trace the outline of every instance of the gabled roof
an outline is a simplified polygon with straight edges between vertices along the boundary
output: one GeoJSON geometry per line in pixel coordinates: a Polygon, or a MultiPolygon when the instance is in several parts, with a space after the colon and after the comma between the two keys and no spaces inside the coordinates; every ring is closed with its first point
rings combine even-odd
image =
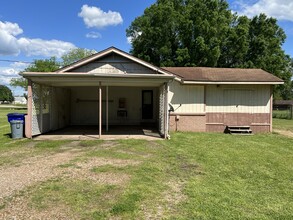
{"type": "Polygon", "coordinates": [[[70,72],[70,71],[87,64],[91,62],[102,58],[114,53],[132,61],[150,69],[158,73],[164,74],[166,75],[170,75],[168,72],[162,69],[151,64],[133,56],[128,53],[125,52],[114,47],[110,47],[110,48],[104,50],[92,55],[78,61],[62,68],[61,68],[55,72],[59,73],[70,72]]]}
{"type": "Polygon", "coordinates": [[[180,78],[182,83],[187,84],[199,84],[208,83],[227,84],[231,83],[231,84],[235,83],[241,84],[239,83],[248,84],[283,84],[283,80],[261,69],[250,69],[228,68],[221,68],[199,67],[164,67],[163,69],[175,75],[180,78]]]}

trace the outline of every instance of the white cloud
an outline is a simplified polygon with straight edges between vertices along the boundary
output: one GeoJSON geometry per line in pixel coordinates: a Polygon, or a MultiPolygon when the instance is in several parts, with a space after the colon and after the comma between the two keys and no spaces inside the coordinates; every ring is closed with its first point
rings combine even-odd
{"type": "Polygon", "coordinates": [[[1,71],[1,75],[4,76],[12,76],[17,77],[18,75],[19,70],[18,72],[17,70],[12,68],[7,68],[9,69],[4,69],[1,71]]]}
{"type": "Polygon", "coordinates": [[[100,33],[96,32],[89,32],[91,33],[87,33],[86,36],[88,38],[92,38],[97,39],[98,38],[102,38],[102,35],[100,33]]]}
{"type": "Polygon", "coordinates": [[[10,82],[11,79],[15,77],[9,77],[1,75],[0,74],[0,79],[1,85],[4,85],[8,86],[10,82]]]}
{"type": "Polygon", "coordinates": [[[136,32],[134,36],[127,37],[127,43],[132,44],[132,41],[138,37],[143,33],[141,32],[136,32]]]}
{"type": "Polygon", "coordinates": [[[75,47],[72,43],[56,40],[46,40],[38,39],[20,38],[18,41],[19,49],[23,52],[28,56],[45,56],[49,57],[52,56],[61,57],[62,55],[75,47]]]}
{"type": "Polygon", "coordinates": [[[28,56],[44,56],[48,57],[53,56],[60,57],[66,52],[75,47],[72,43],[56,40],[31,39],[22,37],[21,38],[17,37],[24,32],[23,31],[18,24],[9,22],[0,22],[0,55],[19,55],[21,52],[28,56]]]}
{"type": "Polygon", "coordinates": [[[12,78],[16,78],[21,77],[17,74],[21,71],[20,70],[12,68],[8,66],[6,67],[1,67],[0,70],[0,82],[1,82],[0,84],[3,84],[8,86],[10,82],[10,81],[12,78]]]}
{"type": "Polygon", "coordinates": [[[15,62],[9,65],[11,66],[11,67],[15,69],[22,70],[28,67],[29,65],[29,63],[21,62],[15,62]]]}
{"type": "Polygon", "coordinates": [[[8,86],[13,92],[14,95],[21,95],[25,92],[22,88],[18,87],[12,87],[10,86],[10,82],[12,78],[20,78],[20,75],[17,74],[25,69],[29,64],[16,62],[15,63],[11,63],[10,65],[4,67],[0,67],[0,84],[8,86]]]}
{"type": "Polygon", "coordinates": [[[19,54],[19,50],[17,44],[17,40],[16,36],[22,33],[23,31],[19,27],[17,24],[8,22],[1,22],[0,20],[0,46],[1,44],[0,51],[0,55],[15,55],[19,54]]]}
{"type": "Polygon", "coordinates": [[[261,13],[264,13],[271,17],[274,17],[278,19],[278,20],[282,20],[293,21],[293,1],[291,0],[258,0],[253,2],[255,3],[249,3],[249,1],[238,0],[234,2],[235,7],[238,14],[245,15],[252,17],[261,13]]]}
{"type": "Polygon", "coordinates": [[[18,24],[9,22],[1,22],[0,20],[0,30],[7,33],[12,35],[15,36],[16,36],[23,33],[23,31],[19,26],[18,24]]]}
{"type": "Polygon", "coordinates": [[[115,26],[122,23],[123,21],[122,17],[119,12],[114,12],[110,10],[107,12],[105,12],[101,9],[97,7],[85,5],[83,5],[81,9],[81,12],[77,16],[82,17],[85,24],[88,28],[102,28],[108,26],[115,26]]]}

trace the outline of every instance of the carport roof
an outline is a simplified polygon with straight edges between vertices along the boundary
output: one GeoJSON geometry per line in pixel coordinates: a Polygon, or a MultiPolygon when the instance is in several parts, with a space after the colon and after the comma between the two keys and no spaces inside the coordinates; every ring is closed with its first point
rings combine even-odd
{"type": "Polygon", "coordinates": [[[25,77],[32,80],[33,82],[45,85],[52,86],[97,86],[100,82],[104,85],[115,86],[158,86],[173,79],[174,77],[173,75],[153,74],[109,74],[93,73],[89,74],[81,73],[67,73],[45,72],[26,72],[20,74],[25,77]]]}

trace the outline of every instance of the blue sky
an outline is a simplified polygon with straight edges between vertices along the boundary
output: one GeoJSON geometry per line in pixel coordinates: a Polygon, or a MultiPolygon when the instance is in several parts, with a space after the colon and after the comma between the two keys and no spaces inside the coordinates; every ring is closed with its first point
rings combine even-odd
{"type": "MultiPolygon", "coordinates": [[[[52,56],[60,57],[64,53],[72,48],[77,47],[91,49],[98,51],[114,46],[127,52],[131,47],[126,37],[126,30],[134,19],[142,14],[145,8],[153,4],[156,0],[75,0],[71,1],[59,0],[11,0],[1,2],[0,13],[0,60],[15,60],[19,61],[30,62],[35,59],[48,58],[52,56]]],[[[286,53],[293,57],[293,0],[229,0],[230,9],[240,14],[244,14],[250,17],[263,12],[270,16],[278,18],[279,24],[285,31],[287,35],[287,40],[283,47],[286,53]]],[[[27,64],[23,63],[9,62],[0,61],[0,84],[9,85],[10,78],[18,77],[17,73],[25,68],[27,64]]],[[[18,88],[12,88],[14,95],[20,95],[24,92],[18,88]]]]}

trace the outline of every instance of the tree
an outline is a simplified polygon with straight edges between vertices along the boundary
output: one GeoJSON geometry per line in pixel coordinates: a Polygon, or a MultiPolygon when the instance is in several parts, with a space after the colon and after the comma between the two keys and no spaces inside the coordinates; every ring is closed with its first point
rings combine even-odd
{"type": "Polygon", "coordinates": [[[26,92],[28,83],[26,79],[22,77],[19,78],[12,78],[10,81],[10,85],[14,87],[20,87],[24,89],[26,92]]]}
{"type": "Polygon", "coordinates": [[[91,50],[80,48],[73,48],[75,49],[71,49],[68,53],[65,54],[61,57],[62,61],[60,63],[61,66],[66,66],[71,64],[79,60],[94,54],[97,52],[95,50],[91,50]]]}
{"type": "Polygon", "coordinates": [[[246,57],[249,47],[249,35],[250,21],[246,16],[242,16],[238,17],[238,16],[234,14],[233,17],[232,22],[228,30],[227,35],[223,40],[223,42],[221,50],[221,54],[218,61],[218,66],[221,67],[244,67],[244,65],[246,61],[246,57]]]}
{"type": "Polygon", "coordinates": [[[143,15],[135,19],[127,30],[127,36],[132,39],[132,46],[131,53],[152,63],[159,66],[217,66],[218,61],[226,34],[232,19],[232,15],[228,8],[226,1],[218,0],[211,1],[209,0],[159,0],[149,8],[146,9],[143,15]]]}
{"type": "MultiPolygon", "coordinates": [[[[60,64],[57,61],[55,57],[50,57],[52,58],[41,60],[36,60],[26,68],[25,68],[23,72],[51,72],[55,71],[59,68],[60,64]]],[[[26,79],[22,77],[18,78],[12,78],[10,82],[10,85],[14,87],[18,87],[16,86],[23,88],[26,92],[27,88],[27,84],[28,84],[26,79]]]]}
{"type": "MultiPolygon", "coordinates": [[[[52,57],[48,59],[41,60],[34,60],[34,62],[22,71],[25,72],[53,72],[57,70],[62,66],[64,66],[86,57],[95,53],[95,51],[85,49],[77,48],[71,50],[67,53],[62,56],[60,62],[57,61],[56,57],[52,57]]],[[[10,84],[11,86],[16,87],[20,87],[24,89],[25,90],[27,90],[27,81],[25,78],[21,77],[19,78],[15,78],[11,79],[10,84]]]]}
{"type": "Polygon", "coordinates": [[[279,96],[285,99],[292,98],[291,85],[292,69],[290,56],[286,55],[281,46],[285,42],[286,36],[284,31],[277,24],[277,20],[273,18],[269,18],[264,14],[260,14],[259,16],[255,16],[250,22],[249,39],[249,49],[246,58],[246,66],[248,67],[261,68],[281,78],[285,81],[285,85],[277,86],[275,92],[276,97],[279,96]]]}
{"type": "Polygon", "coordinates": [[[134,55],[158,66],[195,66],[253,68],[261,68],[283,79],[286,84],[275,87],[275,95],[287,99],[293,97],[291,80],[292,74],[291,58],[283,51],[282,46],[286,38],[284,31],[278,26],[276,18],[268,18],[265,14],[261,14],[251,19],[245,16],[240,16],[231,13],[226,0],[157,0],[157,2],[145,10],[143,15],[135,19],[126,31],[128,37],[132,38],[132,47],[130,52],[134,55]]]}
{"type": "Polygon", "coordinates": [[[14,99],[13,95],[11,91],[7,86],[1,85],[0,86],[0,101],[9,102],[15,101],[14,100],[14,99]]]}

